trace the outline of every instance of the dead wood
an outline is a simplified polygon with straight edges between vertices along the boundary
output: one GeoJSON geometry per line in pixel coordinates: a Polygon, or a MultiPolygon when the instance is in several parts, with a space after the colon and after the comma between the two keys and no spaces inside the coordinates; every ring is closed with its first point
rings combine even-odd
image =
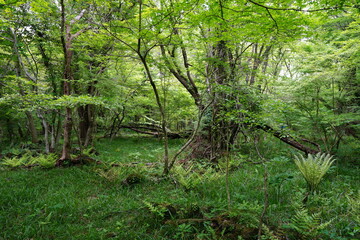
{"type": "MultiPolygon", "coordinates": [[[[271,127],[267,125],[261,125],[259,124],[255,127],[269,133],[273,134],[272,135],[280,140],[285,143],[307,154],[315,154],[319,152],[320,152],[320,150],[316,150],[309,147],[301,143],[293,137],[287,134],[285,134],[281,131],[276,130],[271,127]]],[[[311,143],[311,144],[316,146],[319,147],[319,144],[317,144],[309,140],[306,140],[306,142],[311,143]]],[[[305,141],[305,139],[302,139],[302,141],[305,141]]]]}

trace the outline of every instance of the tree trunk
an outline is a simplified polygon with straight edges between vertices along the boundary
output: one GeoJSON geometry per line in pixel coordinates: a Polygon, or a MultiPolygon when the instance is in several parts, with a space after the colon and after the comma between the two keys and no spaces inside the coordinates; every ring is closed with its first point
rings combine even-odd
{"type": "MultiPolygon", "coordinates": [[[[72,40],[78,36],[86,30],[86,28],[81,30],[74,34],[71,33],[71,25],[80,20],[85,12],[85,10],[83,10],[72,20],[68,23],[66,21],[64,0],[60,0],[61,10],[61,40],[63,48],[64,60],[64,67],[63,95],[67,96],[71,96],[71,81],[74,80],[73,74],[71,66],[73,53],[72,46],[72,40]]],[[[72,117],[72,110],[70,107],[66,107],[65,113],[65,117],[63,129],[63,144],[62,153],[61,157],[57,163],[58,166],[62,164],[65,160],[71,160],[71,154],[70,156],[71,148],[71,142],[72,124],[73,126],[72,117]]]]}
{"type": "Polygon", "coordinates": [[[86,106],[82,106],[78,107],[79,123],[79,131],[80,143],[83,147],[84,146],[85,142],[87,138],[88,130],[90,126],[90,122],[89,117],[90,119],[89,112],[89,105],[84,105],[86,106]]]}
{"type": "MultiPolygon", "coordinates": [[[[71,61],[72,57],[71,44],[70,35],[69,37],[67,33],[66,35],[66,39],[64,42],[64,54],[65,62],[64,75],[63,90],[63,94],[68,96],[71,95],[71,85],[70,80],[74,80],[73,79],[71,68],[71,61]]],[[[63,128],[63,143],[62,154],[60,160],[62,161],[66,160],[70,160],[71,158],[70,151],[71,153],[71,144],[72,122],[72,111],[70,107],[66,107],[65,114],[65,118],[63,128]]]]}
{"type": "Polygon", "coordinates": [[[6,118],[6,123],[7,129],[8,139],[12,140],[11,141],[11,143],[13,143],[14,137],[14,129],[13,122],[8,118],[6,118]]]}
{"type": "MultiPolygon", "coordinates": [[[[71,85],[70,81],[73,80],[71,65],[72,57],[73,53],[71,49],[72,37],[70,31],[71,30],[70,25],[66,23],[65,12],[64,0],[61,0],[61,40],[63,48],[64,59],[63,88],[63,95],[67,96],[71,95],[71,85]]],[[[63,128],[63,143],[62,152],[60,160],[57,164],[60,165],[62,164],[60,163],[66,160],[71,160],[71,154],[70,156],[71,148],[71,142],[72,120],[72,111],[70,107],[66,107],[65,112],[65,118],[63,128]]]]}
{"type": "Polygon", "coordinates": [[[38,116],[42,121],[42,123],[44,131],[45,150],[45,151],[47,154],[50,153],[50,149],[49,136],[49,125],[45,118],[43,113],[40,111],[38,111],[38,116]]]}
{"type": "Polygon", "coordinates": [[[58,113],[55,112],[53,115],[52,123],[51,128],[51,139],[50,148],[50,152],[55,152],[55,149],[59,141],[60,137],[61,128],[62,126],[61,119],[58,113]]]}
{"type": "Polygon", "coordinates": [[[232,58],[231,53],[227,46],[225,41],[220,41],[213,47],[211,55],[214,60],[207,69],[211,69],[210,77],[212,86],[211,96],[214,100],[212,107],[212,120],[209,135],[211,146],[211,159],[217,158],[219,156],[223,155],[223,153],[229,150],[232,143],[229,138],[232,134],[231,140],[234,141],[238,131],[232,132],[232,130],[237,128],[237,124],[223,116],[223,112],[227,110],[224,104],[226,100],[233,98],[232,93],[222,89],[222,86],[228,86],[233,80],[229,74],[229,60],[232,58]]]}
{"type": "MultiPolygon", "coordinates": [[[[27,71],[22,61],[22,57],[20,52],[18,48],[18,42],[16,33],[14,29],[10,28],[10,32],[13,38],[13,50],[15,57],[16,55],[15,68],[16,76],[20,78],[21,77],[25,77],[32,81],[34,80],[27,71]]],[[[32,143],[38,143],[38,139],[36,127],[34,121],[32,114],[28,111],[25,111],[26,116],[28,121],[29,132],[30,132],[32,143]]],[[[23,96],[25,95],[25,92],[21,83],[19,79],[18,86],[20,95],[23,96]]]]}
{"type": "Polygon", "coordinates": [[[25,113],[27,117],[28,121],[29,129],[31,137],[32,143],[38,143],[38,137],[37,132],[34,121],[32,114],[28,111],[25,112],[25,113]]]}
{"type": "MultiPolygon", "coordinates": [[[[78,111],[79,121],[79,131],[80,143],[83,147],[87,147],[88,145],[92,143],[93,138],[92,137],[93,130],[95,123],[94,125],[95,112],[94,114],[95,108],[95,106],[91,104],[87,104],[84,106],[79,106],[77,110],[78,111]]],[[[87,92],[90,96],[94,96],[95,92],[95,86],[97,82],[92,82],[88,87],[87,92]]]]}
{"type": "Polygon", "coordinates": [[[169,156],[168,141],[168,132],[166,126],[166,121],[165,110],[162,103],[161,102],[159,94],[148,65],[145,57],[140,54],[142,53],[138,52],[140,58],[145,69],[148,78],[152,87],[153,91],[154,92],[157,104],[160,111],[161,117],[161,128],[163,136],[164,142],[164,166],[163,173],[164,175],[168,175],[170,170],[169,156]]]}
{"type": "Polygon", "coordinates": [[[72,121],[72,112],[71,108],[67,107],[66,110],[66,115],[63,130],[64,130],[63,135],[63,143],[62,154],[60,160],[64,161],[65,160],[71,160],[71,154],[70,156],[71,150],[71,139],[72,121]]]}
{"type": "Polygon", "coordinates": [[[87,147],[88,145],[92,143],[92,136],[94,125],[94,106],[90,104],[88,104],[84,106],[80,106],[78,109],[78,113],[80,120],[79,125],[79,129],[80,141],[83,147],[87,147]]]}

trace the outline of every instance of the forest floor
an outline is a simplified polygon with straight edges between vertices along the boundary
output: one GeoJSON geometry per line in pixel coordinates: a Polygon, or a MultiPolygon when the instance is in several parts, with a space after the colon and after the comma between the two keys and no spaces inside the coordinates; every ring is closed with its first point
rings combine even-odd
{"type": "MultiPolygon", "coordinates": [[[[162,144],[158,139],[138,137],[126,137],[112,140],[102,139],[97,143],[96,149],[100,154],[91,156],[104,164],[52,168],[33,167],[29,168],[5,166],[0,159],[0,239],[144,239],[257,239],[261,220],[262,239],[360,239],[360,184],[359,167],[339,161],[334,164],[321,182],[317,191],[304,203],[303,199],[306,194],[306,183],[293,161],[290,153],[279,151],[269,155],[268,160],[265,164],[254,164],[258,161],[248,154],[236,154],[229,159],[228,194],[226,188],[226,162],[221,160],[217,167],[200,160],[184,168],[176,167],[169,177],[163,177],[161,164],[162,144]],[[265,191],[268,196],[268,206],[264,213],[265,191]]],[[[176,150],[181,144],[180,140],[172,140],[169,148],[176,150]]]]}

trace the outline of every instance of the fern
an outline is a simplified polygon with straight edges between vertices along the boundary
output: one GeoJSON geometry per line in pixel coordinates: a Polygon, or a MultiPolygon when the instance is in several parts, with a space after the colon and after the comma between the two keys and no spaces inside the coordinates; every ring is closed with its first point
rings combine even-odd
{"type": "Polygon", "coordinates": [[[312,192],[316,189],[320,182],[323,177],[329,169],[333,162],[335,161],[331,155],[323,153],[319,153],[314,156],[310,154],[309,154],[307,158],[305,158],[301,155],[295,155],[295,163],[304,177],[308,185],[310,192],[312,192]]]}
{"type": "Polygon", "coordinates": [[[22,166],[28,164],[29,159],[31,158],[31,154],[28,152],[27,152],[20,157],[6,158],[5,158],[2,163],[2,165],[4,165],[8,167],[14,168],[22,166]]]}
{"type": "MultiPolygon", "coordinates": [[[[355,217],[353,218],[357,223],[360,227],[360,192],[359,190],[357,196],[351,197],[348,194],[346,197],[348,201],[349,205],[349,212],[350,216],[351,216],[355,217]]],[[[359,230],[360,232],[360,229],[359,230]]]]}
{"type": "MultiPolygon", "coordinates": [[[[223,176],[221,173],[217,173],[212,169],[207,169],[201,173],[198,172],[194,170],[192,166],[186,169],[182,166],[178,165],[173,167],[173,174],[174,180],[177,184],[178,183],[187,190],[193,189],[205,182],[209,182],[218,180],[219,178],[223,176]]],[[[197,171],[201,171],[201,169],[197,171]]]]}
{"type": "Polygon", "coordinates": [[[263,240],[279,240],[280,238],[275,235],[273,231],[269,229],[269,227],[264,224],[262,224],[263,234],[260,239],[263,240]]]}
{"type": "Polygon", "coordinates": [[[165,213],[167,210],[168,209],[164,206],[160,204],[154,204],[145,200],[143,200],[143,202],[145,205],[150,211],[151,212],[156,215],[162,217],[164,217],[165,213]]]}
{"type": "Polygon", "coordinates": [[[56,158],[57,160],[57,155],[55,154],[40,154],[37,156],[32,156],[31,152],[27,152],[20,157],[9,158],[5,158],[2,163],[2,165],[3,165],[13,168],[24,166],[29,166],[33,165],[38,166],[45,168],[50,168],[55,166],[56,158]]]}
{"type": "Polygon", "coordinates": [[[192,170],[193,167],[192,166],[187,169],[186,169],[179,165],[180,166],[175,166],[173,169],[174,176],[175,178],[174,180],[177,182],[187,190],[189,190],[194,188],[198,186],[201,182],[201,175],[200,175],[192,170]]]}
{"type": "Polygon", "coordinates": [[[45,168],[50,168],[54,167],[56,162],[57,156],[56,154],[41,154],[35,157],[32,157],[28,163],[29,164],[37,164],[42,167],[45,168]]]}
{"type": "Polygon", "coordinates": [[[108,170],[100,169],[96,170],[99,176],[103,177],[105,179],[110,182],[114,182],[120,179],[120,173],[118,169],[115,169],[113,168],[108,170]]]}
{"type": "Polygon", "coordinates": [[[320,231],[326,228],[333,220],[333,219],[329,221],[325,222],[322,223],[321,220],[320,213],[318,213],[310,214],[307,209],[306,209],[302,207],[296,211],[296,213],[291,220],[291,224],[289,224],[289,227],[297,232],[301,235],[302,235],[304,239],[316,239],[320,235],[320,231]]]}

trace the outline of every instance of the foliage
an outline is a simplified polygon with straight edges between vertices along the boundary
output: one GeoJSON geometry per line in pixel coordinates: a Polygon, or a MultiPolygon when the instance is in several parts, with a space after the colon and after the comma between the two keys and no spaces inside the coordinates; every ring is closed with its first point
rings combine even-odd
{"type": "Polygon", "coordinates": [[[118,180],[119,180],[119,169],[113,168],[112,168],[108,170],[100,168],[99,170],[98,168],[96,172],[100,175],[98,176],[100,176],[110,182],[114,182],[118,180]]]}
{"type": "Polygon", "coordinates": [[[347,196],[348,201],[349,203],[350,213],[353,217],[354,215],[354,220],[355,220],[358,226],[356,230],[358,231],[356,232],[360,232],[360,192],[358,192],[356,196],[356,193],[354,197],[347,196]]]}
{"type": "Polygon", "coordinates": [[[233,203],[230,210],[229,211],[229,216],[233,217],[237,217],[239,218],[238,222],[249,228],[257,228],[259,223],[259,221],[258,216],[259,216],[262,209],[261,205],[258,201],[254,200],[256,201],[245,201],[233,203]]]}
{"type": "Polygon", "coordinates": [[[359,0],[279,1],[215,0],[142,0],[138,1],[80,0],[0,0],[0,182],[4,183],[0,189],[0,239],[173,239],[250,239],[255,238],[290,239],[294,231],[305,238],[327,238],[337,240],[359,237],[358,175],[358,165],[360,126],[360,39],[359,0]],[[47,153],[62,153],[57,165],[74,160],[76,153],[89,154],[96,153],[90,156],[100,164],[66,169],[52,168],[60,155],[47,153]],[[290,160],[294,152],[284,142],[298,148],[302,146],[333,154],[338,160],[336,166],[331,155],[295,156],[295,165],[290,160]],[[170,177],[165,177],[172,165],[168,163],[188,136],[194,141],[187,147],[190,153],[183,161],[176,162],[170,177]],[[303,180],[296,168],[302,173],[312,194],[305,208],[296,208],[291,200],[307,193],[301,186],[303,180]],[[265,235],[256,237],[260,222],[265,235]],[[290,229],[282,229],[281,225],[289,222],[290,229]],[[170,207],[176,214],[168,215],[170,207]],[[320,181],[324,187],[317,191],[320,181]],[[324,180],[325,173],[332,177],[324,180]],[[191,135],[195,127],[198,134],[191,135]],[[296,210],[294,218],[288,216],[296,210]]]}
{"type": "Polygon", "coordinates": [[[96,170],[97,174],[103,178],[110,182],[119,184],[120,183],[124,186],[131,186],[135,184],[137,184],[143,181],[146,177],[146,176],[151,175],[151,171],[147,171],[147,170],[144,165],[134,165],[128,164],[130,165],[111,166],[104,168],[100,168],[96,170]]]}
{"type": "Polygon", "coordinates": [[[308,187],[311,192],[315,191],[318,185],[323,177],[329,169],[333,162],[335,161],[331,155],[324,153],[319,153],[315,155],[313,155],[309,154],[307,158],[305,158],[301,155],[295,155],[295,160],[294,158],[295,163],[305,179],[308,185],[308,187]]]}
{"type": "Polygon", "coordinates": [[[2,166],[3,165],[14,168],[15,167],[19,167],[27,164],[29,159],[31,156],[31,154],[29,153],[27,153],[20,157],[7,158],[6,156],[5,158],[2,162],[2,166]]]}
{"type": "Polygon", "coordinates": [[[29,164],[37,165],[35,164],[37,164],[44,168],[53,168],[55,165],[56,161],[58,158],[57,154],[41,154],[37,156],[30,159],[29,164]]]}
{"type": "Polygon", "coordinates": [[[42,167],[43,168],[51,168],[55,166],[55,163],[58,157],[56,154],[39,154],[35,156],[33,156],[31,152],[27,151],[19,157],[14,157],[10,158],[6,157],[4,159],[1,163],[2,165],[13,168],[19,167],[38,166],[42,167]]]}
{"type": "Polygon", "coordinates": [[[180,165],[174,167],[173,172],[175,180],[175,182],[177,182],[183,187],[188,190],[195,188],[195,187],[201,183],[202,178],[200,174],[192,170],[193,167],[190,167],[187,169],[180,165]]]}
{"type": "MultiPolygon", "coordinates": [[[[136,162],[152,163],[155,158],[146,158],[162,144],[152,139],[129,137],[123,138],[103,139],[95,147],[100,154],[96,158],[106,163],[120,165],[112,168],[106,164],[64,168],[52,168],[46,171],[39,168],[24,169],[18,168],[11,171],[6,168],[0,168],[0,180],[3,184],[0,193],[0,238],[9,239],[48,239],[52,237],[59,239],[97,239],[113,237],[121,239],[170,239],[177,235],[178,239],[242,239],[256,238],[259,217],[263,208],[263,196],[259,193],[263,187],[263,166],[254,164],[243,155],[233,161],[241,161],[241,167],[232,169],[229,174],[229,185],[231,197],[231,209],[227,208],[225,181],[222,173],[207,173],[197,185],[189,190],[174,183],[171,178],[160,178],[161,166],[144,164],[140,166],[132,164],[131,153],[141,152],[136,162]],[[122,184],[123,180],[133,173],[141,174],[145,179],[132,187],[122,184]],[[98,173],[103,172],[109,175],[111,170],[115,180],[109,181],[98,173]],[[115,151],[120,146],[125,147],[115,151]]],[[[339,165],[335,171],[331,172],[331,181],[323,181],[324,190],[316,193],[307,203],[307,211],[293,202],[300,202],[306,190],[300,188],[302,177],[296,173],[297,169],[287,156],[279,155],[266,163],[270,180],[281,181],[280,204],[277,197],[277,184],[269,184],[269,206],[265,218],[263,230],[265,239],[299,239],[302,230],[306,235],[307,227],[312,236],[336,240],[355,239],[359,237],[358,224],[358,167],[339,165]],[[292,174],[293,179],[283,181],[292,174]]],[[[209,167],[195,165],[191,170],[202,177],[209,167]]],[[[172,139],[171,146],[177,146],[182,143],[172,139]]]]}
{"type": "Polygon", "coordinates": [[[210,168],[201,169],[196,169],[193,165],[187,168],[183,166],[177,164],[174,168],[173,173],[173,177],[176,184],[179,184],[187,190],[191,190],[194,189],[204,182],[210,182],[215,181],[224,176],[224,174],[217,172],[210,168]]]}
{"type": "Polygon", "coordinates": [[[332,221],[330,221],[322,222],[321,213],[318,213],[310,214],[308,210],[302,207],[296,211],[295,215],[291,218],[291,222],[287,227],[293,229],[299,233],[303,240],[304,239],[316,239],[321,235],[321,231],[330,225],[332,221]]]}
{"type": "Polygon", "coordinates": [[[160,204],[154,204],[147,201],[143,201],[144,204],[150,211],[152,213],[159,217],[163,218],[167,209],[166,207],[160,204]]]}

